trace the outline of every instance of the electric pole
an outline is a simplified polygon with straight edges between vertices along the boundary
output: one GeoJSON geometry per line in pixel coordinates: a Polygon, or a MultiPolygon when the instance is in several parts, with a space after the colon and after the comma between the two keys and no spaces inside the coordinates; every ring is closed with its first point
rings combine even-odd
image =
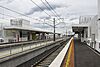
{"type": "Polygon", "coordinates": [[[53,18],[54,30],[54,35],[53,36],[55,42],[55,18],[53,18]]]}

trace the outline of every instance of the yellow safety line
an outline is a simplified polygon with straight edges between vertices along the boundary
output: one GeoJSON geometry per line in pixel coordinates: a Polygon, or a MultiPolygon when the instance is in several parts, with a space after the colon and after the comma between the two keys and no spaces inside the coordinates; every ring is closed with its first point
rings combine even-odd
{"type": "Polygon", "coordinates": [[[71,44],[68,52],[68,56],[66,62],[66,67],[69,67],[71,54],[72,50],[72,40],[71,43],[69,44],[71,44]]]}

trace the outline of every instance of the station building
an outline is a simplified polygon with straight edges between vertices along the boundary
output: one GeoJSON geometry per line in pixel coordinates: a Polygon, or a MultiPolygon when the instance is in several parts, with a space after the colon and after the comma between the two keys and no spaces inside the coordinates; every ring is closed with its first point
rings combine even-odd
{"type": "Polygon", "coordinates": [[[99,45],[100,41],[100,30],[99,32],[100,24],[98,18],[99,17],[97,14],[96,16],[92,16],[87,18],[85,17],[83,18],[86,18],[81,20],[80,18],[79,24],[75,25],[72,25],[73,32],[75,32],[75,34],[78,34],[78,38],[81,39],[81,42],[86,42],[88,45],[97,50],[100,52],[100,43],[99,45]],[[88,19],[88,20],[87,21],[87,19],[88,19]],[[83,20],[84,20],[84,21],[83,22],[83,20]],[[81,22],[82,22],[82,23],[81,24],[81,22]]]}
{"type": "MultiPolygon", "coordinates": [[[[0,39],[1,37],[4,41],[5,42],[15,42],[24,41],[37,40],[52,39],[53,37],[53,32],[45,30],[39,29],[40,28],[36,29],[38,28],[33,28],[31,24],[30,25],[30,21],[23,19],[19,18],[17,19],[11,19],[10,21],[10,25],[2,25],[1,23],[0,30],[0,39]]],[[[56,38],[59,38],[60,36],[60,34],[58,33],[54,33],[56,34],[56,38]]]]}
{"type": "Polygon", "coordinates": [[[90,16],[81,16],[79,19],[79,24],[75,25],[72,25],[73,33],[74,31],[77,35],[78,33],[78,38],[81,39],[82,42],[85,42],[90,46],[100,52],[100,0],[98,0],[98,15],[90,16]]]}

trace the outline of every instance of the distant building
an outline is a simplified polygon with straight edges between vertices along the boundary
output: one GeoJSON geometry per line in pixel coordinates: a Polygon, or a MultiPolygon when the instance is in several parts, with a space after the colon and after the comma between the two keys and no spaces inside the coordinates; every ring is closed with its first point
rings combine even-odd
{"type": "Polygon", "coordinates": [[[90,20],[95,16],[91,15],[86,15],[88,16],[84,15],[86,16],[80,16],[79,20],[79,24],[86,24],[90,23],[90,20]]]}
{"type": "Polygon", "coordinates": [[[30,25],[30,21],[23,19],[17,18],[19,19],[11,19],[10,22],[11,25],[14,26],[24,27],[30,25]]]}
{"type": "Polygon", "coordinates": [[[100,0],[98,0],[98,15],[100,19],[100,0]]]}
{"type": "Polygon", "coordinates": [[[81,40],[83,43],[84,41],[90,46],[100,52],[100,0],[98,0],[98,15],[92,16],[81,16],[79,19],[79,24],[77,25],[73,25],[72,28],[75,33],[79,35],[77,36],[82,39],[81,40]]]}
{"type": "MultiPolygon", "coordinates": [[[[78,33],[78,37],[82,39],[81,40],[83,43],[84,41],[90,46],[100,52],[100,15],[99,17],[100,13],[100,9],[99,9],[98,13],[99,14],[94,16],[88,17],[90,16],[86,17],[87,16],[81,17],[79,22],[81,22],[77,25],[74,25],[72,26],[73,30],[77,35],[78,33]]],[[[99,6],[100,8],[100,0],[99,1],[99,6]]]]}
{"type": "MultiPolygon", "coordinates": [[[[46,39],[53,38],[53,32],[48,31],[41,29],[37,28],[39,29],[35,28],[33,28],[31,24],[30,26],[30,21],[23,19],[20,18],[16,19],[11,19],[10,21],[10,25],[5,25],[7,24],[3,25],[5,24],[0,24],[0,40],[3,39],[5,43],[6,42],[14,42],[25,41],[34,40],[38,40],[42,39],[42,40],[46,39]]],[[[59,33],[56,33],[56,38],[59,38],[60,37],[59,33]]]]}

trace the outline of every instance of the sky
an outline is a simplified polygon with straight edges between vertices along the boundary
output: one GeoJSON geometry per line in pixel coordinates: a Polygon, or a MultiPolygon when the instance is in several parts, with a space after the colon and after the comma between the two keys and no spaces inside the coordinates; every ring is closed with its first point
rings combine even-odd
{"type": "MultiPolygon", "coordinates": [[[[51,5],[53,9],[57,14],[59,17],[64,18],[64,21],[60,20],[61,21],[66,23],[67,24],[62,23],[57,27],[61,27],[57,29],[61,29],[60,31],[62,31],[62,29],[60,28],[68,29],[69,31],[71,27],[70,27],[72,23],[78,23],[78,20],[79,16],[90,15],[97,15],[98,10],[97,7],[97,0],[47,0],[47,2],[51,5]]],[[[47,8],[42,2],[42,1],[47,5],[46,1],[44,0],[31,0],[33,1],[29,0],[0,0],[0,6],[6,7],[13,10],[21,13],[33,18],[38,19],[42,19],[43,22],[45,18],[46,19],[45,22],[49,23],[47,24],[52,24],[52,22],[50,21],[46,21],[49,20],[53,20],[51,19],[55,17],[55,16],[52,12],[52,10],[47,8]],[[39,7],[38,7],[32,2],[35,2],[39,7]],[[42,10],[39,8],[40,7],[42,8],[42,10]],[[51,17],[49,17],[50,14],[51,17]],[[49,15],[47,15],[48,13],[49,15]]],[[[31,24],[35,26],[34,27],[46,28],[50,28],[51,27],[44,24],[44,27],[42,23],[40,24],[39,25],[39,21],[29,18],[23,16],[18,14],[5,9],[0,7],[0,13],[16,17],[19,17],[27,19],[31,21],[33,23],[31,24]],[[35,23],[36,22],[38,23],[35,23]]],[[[0,18],[6,19],[9,18],[8,16],[0,15],[0,18]]],[[[57,23],[60,21],[55,22],[57,23]]],[[[64,30],[63,32],[65,32],[64,30]]]]}

